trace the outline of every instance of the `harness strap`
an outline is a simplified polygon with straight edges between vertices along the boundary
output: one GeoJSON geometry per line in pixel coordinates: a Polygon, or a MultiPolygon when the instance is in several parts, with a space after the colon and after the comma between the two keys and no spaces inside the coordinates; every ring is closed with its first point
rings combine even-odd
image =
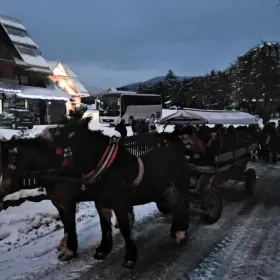
{"type": "Polygon", "coordinates": [[[91,170],[88,174],[84,175],[83,178],[88,179],[89,183],[94,183],[98,177],[100,177],[113,163],[117,155],[119,147],[118,142],[115,138],[112,138],[102,157],[97,166],[96,169],[91,170]]]}
{"type": "Polygon", "coordinates": [[[143,178],[145,169],[144,166],[144,164],[141,158],[139,157],[137,157],[138,165],[139,168],[137,177],[135,179],[133,182],[133,187],[135,187],[139,186],[139,185],[141,182],[143,178]]]}

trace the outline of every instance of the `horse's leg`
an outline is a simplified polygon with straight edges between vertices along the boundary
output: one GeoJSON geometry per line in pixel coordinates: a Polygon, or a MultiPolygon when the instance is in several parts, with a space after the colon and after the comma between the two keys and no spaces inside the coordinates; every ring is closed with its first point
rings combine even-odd
{"type": "Polygon", "coordinates": [[[62,248],[62,249],[58,256],[58,259],[62,261],[66,261],[76,256],[78,245],[76,229],[76,216],[75,218],[76,212],[76,202],[72,202],[68,204],[65,204],[64,208],[65,210],[63,216],[64,223],[67,234],[66,247],[62,248]]]}
{"type": "Polygon", "coordinates": [[[53,205],[54,205],[58,212],[62,223],[63,224],[64,234],[63,238],[60,241],[59,245],[57,246],[57,250],[60,251],[62,250],[62,248],[66,247],[67,237],[67,231],[64,220],[64,211],[62,207],[51,197],[51,201],[53,205]]]}
{"type": "MultiPolygon", "coordinates": [[[[190,183],[188,174],[179,168],[178,170],[176,169],[173,170],[174,179],[171,183],[171,188],[170,186],[168,194],[168,198],[170,205],[173,219],[170,231],[170,237],[176,237],[176,242],[179,244],[183,244],[188,240],[186,235],[189,225],[189,189],[190,183]]],[[[182,167],[184,168],[188,167],[183,164],[182,163],[182,167]]]]}
{"type": "Polygon", "coordinates": [[[111,209],[103,208],[100,204],[96,202],[95,204],[99,215],[101,228],[102,232],[102,238],[100,246],[96,249],[94,256],[95,259],[104,259],[112,250],[113,243],[112,238],[112,230],[111,221],[112,211],[111,209]]]}
{"type": "Polygon", "coordinates": [[[63,225],[64,232],[64,236],[63,237],[60,241],[59,245],[57,246],[57,250],[60,251],[62,250],[62,248],[66,247],[67,241],[67,231],[64,220],[64,210],[61,208],[56,206],[57,210],[58,210],[61,221],[63,225]]]}
{"type": "Polygon", "coordinates": [[[178,205],[175,204],[171,206],[172,216],[173,218],[171,227],[170,231],[170,235],[172,238],[176,238],[176,243],[181,244],[185,244],[187,240],[187,236],[186,234],[188,229],[189,219],[189,210],[188,201],[178,197],[178,205]]]}
{"type": "Polygon", "coordinates": [[[277,162],[277,148],[274,144],[272,147],[272,161],[275,165],[277,162]]]}
{"type": "MultiPolygon", "coordinates": [[[[132,206],[130,213],[129,212],[129,217],[131,228],[132,230],[135,222],[135,215],[133,209],[133,208],[132,206]]],[[[117,229],[119,228],[119,225],[117,219],[114,227],[117,229]]]]}
{"type": "Polygon", "coordinates": [[[135,265],[138,257],[138,253],[136,244],[132,237],[132,233],[130,221],[130,211],[125,209],[121,209],[117,208],[118,209],[114,209],[119,225],[120,231],[125,241],[126,247],[126,248],[123,266],[131,270],[135,265]]]}

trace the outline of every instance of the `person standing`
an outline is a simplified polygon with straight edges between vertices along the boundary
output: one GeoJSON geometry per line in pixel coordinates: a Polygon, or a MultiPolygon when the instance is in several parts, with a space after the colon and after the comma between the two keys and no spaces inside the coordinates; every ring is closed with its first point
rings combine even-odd
{"type": "Polygon", "coordinates": [[[125,123],[125,121],[123,118],[120,123],[116,125],[115,130],[119,132],[121,135],[121,137],[126,137],[127,135],[127,131],[125,123]]]}

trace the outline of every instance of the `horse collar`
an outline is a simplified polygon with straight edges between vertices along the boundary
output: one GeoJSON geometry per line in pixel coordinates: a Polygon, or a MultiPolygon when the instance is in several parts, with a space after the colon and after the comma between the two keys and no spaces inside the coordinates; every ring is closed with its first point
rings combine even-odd
{"type": "Polygon", "coordinates": [[[97,165],[96,169],[92,169],[88,174],[84,175],[83,174],[83,178],[88,179],[89,184],[95,183],[97,179],[101,177],[106,170],[112,165],[117,155],[119,147],[118,140],[118,138],[114,137],[112,137],[108,145],[99,162],[97,165]]]}

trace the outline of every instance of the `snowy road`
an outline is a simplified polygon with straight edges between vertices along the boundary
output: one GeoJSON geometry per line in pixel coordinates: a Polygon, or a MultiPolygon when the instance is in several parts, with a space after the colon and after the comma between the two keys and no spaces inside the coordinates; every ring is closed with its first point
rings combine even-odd
{"type": "Polygon", "coordinates": [[[95,279],[173,279],[210,280],[263,279],[280,280],[280,166],[266,165],[259,163],[254,165],[259,177],[256,194],[250,197],[245,196],[242,186],[222,188],[225,201],[225,205],[222,218],[219,222],[213,225],[204,225],[198,217],[192,218],[189,234],[189,244],[182,248],[178,246],[168,237],[169,229],[169,217],[165,217],[157,212],[154,205],[144,206],[146,210],[145,215],[139,206],[136,211],[138,216],[135,228],[135,235],[139,249],[139,260],[136,268],[132,271],[124,270],[121,265],[124,252],[123,242],[117,231],[114,240],[115,245],[113,253],[105,260],[97,262],[92,257],[95,248],[98,244],[100,239],[98,220],[96,218],[86,219],[79,223],[78,230],[80,250],[78,258],[68,263],[61,263],[57,261],[55,248],[59,239],[63,235],[61,230],[54,232],[28,244],[0,255],[0,280],[24,279],[49,280],[72,279],[88,280],[95,279]]]}

